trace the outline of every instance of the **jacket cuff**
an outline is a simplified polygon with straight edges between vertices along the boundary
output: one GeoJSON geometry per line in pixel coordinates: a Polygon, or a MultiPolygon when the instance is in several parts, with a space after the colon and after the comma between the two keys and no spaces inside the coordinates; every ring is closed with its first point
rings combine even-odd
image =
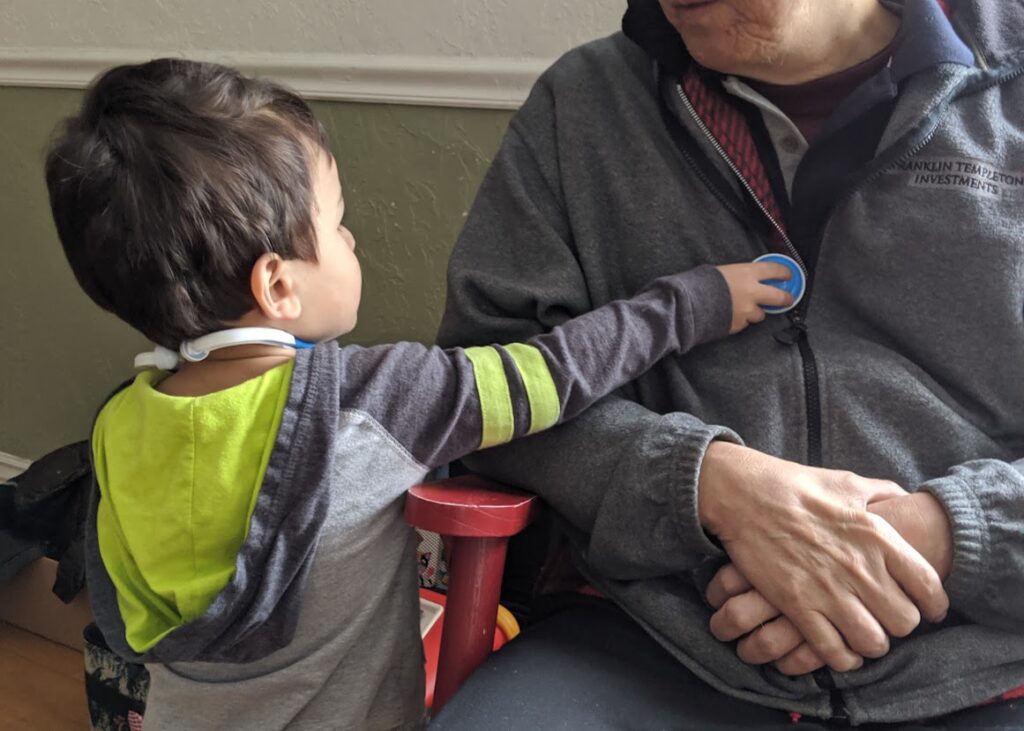
{"type": "Polygon", "coordinates": [[[985,571],[989,550],[986,517],[978,498],[967,482],[952,476],[948,476],[923,483],[919,489],[933,495],[945,508],[952,528],[954,549],[952,569],[944,584],[952,605],[964,606],[976,601],[979,593],[983,590],[985,571]]]}
{"type": "Polygon", "coordinates": [[[675,441],[672,458],[662,462],[664,472],[653,477],[662,481],[674,511],[675,521],[682,545],[695,553],[719,558],[725,555],[721,547],[704,529],[700,522],[698,507],[699,490],[698,486],[701,467],[706,450],[712,441],[721,440],[743,445],[742,441],[736,433],[725,427],[710,425],[688,426],[681,430],[669,430],[675,441]]]}

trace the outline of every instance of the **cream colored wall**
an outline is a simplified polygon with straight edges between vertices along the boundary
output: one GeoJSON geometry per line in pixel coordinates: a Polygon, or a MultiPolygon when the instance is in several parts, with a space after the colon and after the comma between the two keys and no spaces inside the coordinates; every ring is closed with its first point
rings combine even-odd
{"type": "Polygon", "coordinates": [[[82,88],[98,71],[111,65],[143,61],[159,55],[180,55],[227,63],[284,81],[310,98],[508,109],[520,105],[538,74],[566,50],[589,40],[608,35],[618,28],[626,0],[591,0],[568,3],[561,0],[299,0],[284,2],[263,0],[1,0],[0,5],[0,85],[82,88]]]}
{"type": "Polygon", "coordinates": [[[136,48],[145,50],[286,53],[321,53],[478,58],[497,57],[551,61],[571,46],[615,30],[625,5],[624,0],[411,0],[292,0],[284,3],[271,0],[5,0],[0,5],[0,47],[103,48],[136,48]]]}

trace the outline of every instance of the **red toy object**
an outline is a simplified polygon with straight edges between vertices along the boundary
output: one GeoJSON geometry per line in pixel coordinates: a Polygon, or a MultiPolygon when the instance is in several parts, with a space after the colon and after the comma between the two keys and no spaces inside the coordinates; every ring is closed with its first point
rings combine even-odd
{"type": "MultiPolygon", "coordinates": [[[[423,645],[425,660],[425,703],[428,708],[432,708],[434,699],[444,621],[444,608],[446,604],[446,595],[421,587],[419,591],[421,602],[421,633],[425,622],[429,625],[423,637],[423,645]],[[435,619],[432,609],[438,612],[435,619]]],[[[496,651],[519,633],[519,625],[509,611],[499,606],[497,614],[497,621],[491,651],[496,651]]]]}
{"type": "Polygon", "coordinates": [[[415,486],[406,494],[405,520],[415,527],[445,536],[448,549],[449,581],[439,653],[438,670],[432,708],[435,714],[493,649],[500,590],[508,539],[530,524],[537,510],[537,498],[531,495],[511,491],[474,476],[465,476],[415,486]]]}

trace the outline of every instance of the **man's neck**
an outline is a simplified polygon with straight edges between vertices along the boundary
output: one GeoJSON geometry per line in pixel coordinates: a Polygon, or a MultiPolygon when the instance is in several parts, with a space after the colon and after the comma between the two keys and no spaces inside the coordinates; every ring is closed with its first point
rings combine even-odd
{"type": "Polygon", "coordinates": [[[737,74],[752,79],[778,85],[800,84],[829,76],[853,67],[873,57],[892,43],[899,29],[900,19],[875,0],[848,0],[844,2],[819,3],[815,0],[812,12],[826,14],[819,22],[809,23],[820,31],[804,33],[799,46],[788,53],[780,53],[777,62],[766,63],[737,74]]]}

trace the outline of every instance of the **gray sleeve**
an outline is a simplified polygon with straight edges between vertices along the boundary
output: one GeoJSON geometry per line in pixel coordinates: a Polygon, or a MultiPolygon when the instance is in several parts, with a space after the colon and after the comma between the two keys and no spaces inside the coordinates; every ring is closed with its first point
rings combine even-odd
{"type": "MultiPolygon", "coordinates": [[[[722,553],[703,532],[697,517],[697,477],[707,444],[713,439],[740,440],[733,432],[681,413],[661,415],[614,395],[599,403],[568,425],[472,456],[466,460],[471,468],[537,493],[588,537],[587,560],[605,575],[625,579],[662,575],[696,566],[704,556],[722,553]]],[[[515,119],[482,185],[449,263],[448,304],[438,337],[440,345],[471,344],[528,337],[592,308],[585,278],[573,248],[570,220],[561,193],[557,140],[553,130],[554,105],[543,83],[539,83],[515,119]]]]}
{"type": "Polygon", "coordinates": [[[953,608],[979,624],[1016,632],[1024,631],[1024,459],[1009,463],[993,459],[983,459],[968,462],[951,468],[947,475],[924,483],[918,488],[933,494],[945,507],[953,529],[954,557],[952,572],[944,584],[953,608]]]}
{"type": "Polygon", "coordinates": [[[405,343],[365,348],[355,346],[339,349],[342,387],[341,406],[368,412],[419,461],[427,467],[446,463],[477,449],[495,446],[525,435],[537,433],[576,416],[594,402],[639,376],[668,354],[687,351],[698,343],[727,333],[730,313],[722,314],[722,302],[729,303],[727,284],[714,267],[699,267],[689,272],[660,278],[632,298],[612,302],[519,343],[448,349],[405,343]]]}
{"type": "Polygon", "coordinates": [[[619,580],[645,579],[697,568],[705,557],[725,555],[707,536],[698,519],[696,486],[705,449],[712,440],[721,439],[741,443],[738,435],[723,427],[707,425],[681,412],[661,415],[613,394],[571,422],[550,431],[467,457],[464,461],[471,469],[536,493],[586,537],[581,547],[585,561],[602,575],[619,580]]]}

